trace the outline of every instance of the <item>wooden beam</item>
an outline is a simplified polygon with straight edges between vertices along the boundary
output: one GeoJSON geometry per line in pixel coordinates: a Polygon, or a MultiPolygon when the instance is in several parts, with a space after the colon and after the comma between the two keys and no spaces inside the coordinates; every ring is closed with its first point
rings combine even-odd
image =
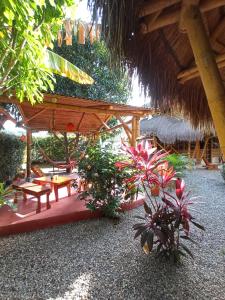
{"type": "Polygon", "coordinates": [[[218,68],[216,62],[208,37],[205,31],[204,25],[202,21],[201,14],[199,7],[195,6],[187,6],[184,15],[184,19],[185,25],[195,59],[206,95],[208,103],[210,109],[222,152],[225,158],[225,137],[224,133],[225,123],[225,90],[221,76],[218,68]]]}
{"type": "Polygon", "coordinates": [[[32,136],[32,131],[29,129],[27,129],[27,152],[26,169],[26,180],[29,182],[31,179],[31,152],[32,136]]]}
{"type": "Polygon", "coordinates": [[[77,131],[81,130],[80,129],[81,124],[83,120],[85,113],[85,111],[82,115],[80,120],[77,126],[77,131]]]}
{"type": "Polygon", "coordinates": [[[110,128],[100,117],[96,114],[94,114],[95,116],[98,120],[99,122],[100,120],[100,122],[106,129],[110,129],[110,128]]]}
{"type": "MultiPolygon", "coordinates": [[[[177,79],[178,79],[180,83],[184,83],[189,80],[195,78],[199,76],[199,72],[197,66],[196,66],[188,69],[184,70],[179,73],[178,72],[177,79]]],[[[218,66],[218,68],[223,68],[225,65],[225,54],[221,54],[223,55],[218,55],[215,59],[218,66]]]]}
{"type": "Polygon", "coordinates": [[[124,122],[122,118],[120,117],[122,116],[117,116],[117,118],[121,123],[125,128],[126,126],[126,128],[129,132],[131,135],[132,131],[127,125],[126,122],[124,122]]]}
{"type": "Polygon", "coordinates": [[[214,30],[211,34],[210,39],[212,41],[216,40],[218,37],[219,36],[224,33],[225,23],[225,18],[223,17],[217,25],[214,30]]]}
{"type": "Polygon", "coordinates": [[[25,123],[28,123],[29,122],[38,116],[43,112],[46,111],[46,108],[42,108],[42,109],[29,118],[25,120],[25,123]]]}
{"type": "MultiPolygon", "coordinates": [[[[103,131],[100,132],[103,133],[104,133],[112,131],[120,128],[123,127],[123,124],[119,124],[117,125],[116,125],[110,128],[103,131]]],[[[132,120],[125,122],[125,124],[129,124],[132,123],[132,120]]]]}
{"type": "Polygon", "coordinates": [[[147,30],[151,28],[151,27],[157,19],[161,13],[162,11],[160,10],[152,14],[145,17],[145,24],[148,24],[147,25],[147,28],[145,28],[146,25],[145,25],[144,26],[144,30],[147,30]]]}
{"type": "Polygon", "coordinates": [[[164,9],[168,7],[178,3],[182,1],[180,0],[153,0],[155,1],[150,1],[150,2],[143,5],[140,10],[139,17],[142,17],[153,14],[154,13],[164,9]]]}
{"type": "Polygon", "coordinates": [[[130,144],[132,144],[132,132],[131,130],[123,120],[120,116],[117,116],[117,118],[121,123],[126,133],[130,144]]]}
{"type": "MultiPolygon", "coordinates": [[[[145,25],[141,25],[141,33],[146,34],[148,33],[156,30],[163,27],[179,22],[180,18],[180,11],[179,9],[171,13],[163,14],[157,18],[157,20],[153,23],[151,27],[149,27],[147,23],[143,22],[144,24],[145,25]]],[[[225,0],[206,0],[200,5],[200,9],[202,13],[206,12],[225,5],[225,0]]]]}
{"type": "MultiPolygon", "coordinates": [[[[139,110],[135,108],[134,109],[134,110],[127,109],[113,110],[103,109],[99,109],[95,108],[78,106],[67,104],[55,103],[51,101],[43,101],[45,102],[35,104],[35,107],[40,108],[52,109],[59,110],[65,110],[72,111],[89,113],[104,114],[115,115],[115,116],[119,115],[126,116],[141,116],[151,114],[153,110],[152,109],[148,109],[142,108],[139,110]]],[[[18,100],[14,97],[9,98],[5,96],[0,96],[0,103],[13,103],[20,107],[21,109],[21,106],[18,100]]],[[[31,103],[25,102],[21,104],[24,105],[29,105],[30,107],[31,103]]]]}

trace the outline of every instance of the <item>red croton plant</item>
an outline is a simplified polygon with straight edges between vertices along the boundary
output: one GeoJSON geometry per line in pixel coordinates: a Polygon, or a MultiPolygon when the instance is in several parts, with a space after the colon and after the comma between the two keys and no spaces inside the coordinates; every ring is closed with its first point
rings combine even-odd
{"type": "Polygon", "coordinates": [[[162,150],[159,151],[150,144],[146,143],[144,147],[143,143],[134,148],[123,145],[123,149],[128,156],[128,161],[116,162],[116,167],[120,170],[128,168],[133,170],[131,178],[126,179],[126,184],[130,190],[138,189],[144,191],[147,199],[144,204],[145,213],[145,217],[136,217],[142,220],[142,222],[134,225],[135,234],[135,238],[141,236],[141,245],[145,253],[149,254],[154,248],[158,255],[167,257],[175,261],[179,261],[180,257],[187,254],[193,257],[191,252],[186,245],[182,243],[182,239],[194,242],[189,236],[190,224],[191,223],[203,231],[204,227],[196,222],[189,210],[189,206],[193,204],[197,197],[191,197],[190,192],[186,192],[184,180],[176,177],[176,173],[173,168],[169,166],[165,158],[169,154],[162,150]],[[155,193],[156,186],[158,190],[157,196],[155,193]],[[154,189],[153,193],[150,192],[154,189]]]}

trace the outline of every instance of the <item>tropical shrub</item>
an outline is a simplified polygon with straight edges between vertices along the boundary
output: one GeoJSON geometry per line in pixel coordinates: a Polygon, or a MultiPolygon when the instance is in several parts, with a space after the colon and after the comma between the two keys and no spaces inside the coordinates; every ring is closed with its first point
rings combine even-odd
{"type": "Polygon", "coordinates": [[[12,205],[9,201],[9,199],[12,195],[13,191],[11,187],[5,187],[4,183],[1,183],[0,181],[0,207],[1,207],[6,204],[12,207],[13,207],[13,203],[12,205]]]}
{"type": "Polygon", "coordinates": [[[82,199],[86,199],[87,203],[87,207],[92,210],[101,209],[104,215],[109,217],[113,217],[117,216],[117,211],[120,205],[122,199],[122,195],[125,188],[123,182],[127,175],[127,172],[118,172],[115,166],[115,162],[122,158],[120,155],[115,155],[109,147],[101,148],[100,144],[91,145],[86,149],[86,153],[84,157],[80,161],[78,165],[78,171],[80,176],[85,179],[88,187],[88,190],[81,193],[80,198],[82,199]]]}
{"type": "Polygon", "coordinates": [[[124,146],[124,149],[129,156],[129,161],[122,161],[115,163],[119,170],[128,169],[134,170],[134,174],[125,181],[141,187],[145,190],[147,200],[144,205],[145,212],[145,216],[138,217],[142,222],[132,226],[136,232],[134,238],[141,237],[141,245],[145,253],[149,254],[154,248],[159,256],[163,256],[179,262],[180,257],[188,254],[193,257],[191,251],[182,241],[193,241],[190,236],[190,224],[194,225],[200,229],[204,230],[204,227],[197,223],[188,208],[194,203],[196,197],[191,197],[189,192],[186,192],[184,180],[176,177],[176,173],[173,168],[168,163],[165,159],[168,154],[162,150],[158,151],[149,144],[144,147],[140,143],[137,148],[124,146]],[[150,191],[153,186],[159,186],[159,196],[157,197],[151,195],[150,191]],[[175,191],[169,192],[168,187],[173,180],[175,180],[175,191]]]}
{"type": "Polygon", "coordinates": [[[17,136],[0,132],[0,146],[1,144],[0,151],[0,181],[3,182],[9,178],[13,178],[18,172],[20,167],[23,161],[25,146],[26,144],[20,140],[17,136]]]}
{"type": "Polygon", "coordinates": [[[170,154],[165,157],[165,159],[167,162],[168,160],[169,166],[173,166],[174,169],[180,177],[183,177],[184,175],[184,170],[188,168],[187,167],[191,165],[192,162],[191,161],[188,157],[184,155],[178,154],[172,153],[174,154],[170,154]]]}

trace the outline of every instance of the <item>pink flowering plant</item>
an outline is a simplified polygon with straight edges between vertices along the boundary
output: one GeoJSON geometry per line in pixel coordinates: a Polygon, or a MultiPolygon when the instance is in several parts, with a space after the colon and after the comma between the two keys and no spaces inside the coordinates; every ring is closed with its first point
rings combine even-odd
{"type": "Polygon", "coordinates": [[[145,192],[146,198],[144,205],[145,215],[136,217],[142,221],[134,225],[135,234],[135,238],[140,237],[141,242],[141,246],[146,254],[149,254],[152,250],[156,250],[158,256],[163,256],[171,259],[176,262],[179,261],[181,256],[189,255],[193,258],[192,254],[188,247],[182,242],[187,241],[194,242],[190,236],[190,223],[202,230],[204,230],[203,226],[197,223],[195,219],[190,212],[190,207],[198,197],[191,197],[190,192],[186,192],[186,188],[184,180],[176,177],[176,173],[172,167],[169,167],[168,163],[164,158],[169,154],[162,150],[159,151],[150,144],[146,143],[146,145],[140,144],[135,148],[123,145],[123,149],[128,156],[128,160],[124,161],[116,162],[116,167],[121,171],[128,168],[132,170],[130,178],[125,179],[126,184],[130,190],[141,190],[145,192]],[[158,189],[158,195],[150,193],[156,186],[158,189]]]}

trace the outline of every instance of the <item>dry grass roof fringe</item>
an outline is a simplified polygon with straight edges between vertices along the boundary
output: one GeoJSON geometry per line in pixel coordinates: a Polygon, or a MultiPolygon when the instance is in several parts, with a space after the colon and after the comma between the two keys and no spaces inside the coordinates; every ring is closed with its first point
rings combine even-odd
{"type": "MultiPolygon", "coordinates": [[[[142,86],[146,95],[151,95],[151,106],[158,108],[163,111],[182,111],[186,118],[190,119],[194,127],[211,128],[212,120],[205,93],[201,81],[199,77],[189,80],[186,84],[181,84],[177,79],[178,73],[187,68],[195,65],[193,55],[187,35],[179,31],[178,24],[173,24],[143,35],[140,32],[140,25],[143,20],[138,17],[141,5],[147,1],[142,0],[88,0],[89,6],[91,7],[95,20],[102,18],[102,34],[106,40],[112,55],[112,59],[115,64],[121,64],[128,67],[130,74],[137,72],[142,86]]],[[[204,16],[208,25],[209,32],[213,30],[221,18],[224,11],[217,9],[208,12],[204,16]]],[[[181,2],[163,10],[162,14],[176,10],[180,8],[181,2]]],[[[224,75],[224,69],[220,72],[224,75]]],[[[148,0],[148,4],[152,1],[148,0]]]]}
{"type": "Polygon", "coordinates": [[[177,141],[186,141],[193,142],[197,140],[202,140],[206,134],[209,135],[216,135],[213,129],[209,132],[204,132],[199,129],[194,129],[190,122],[181,118],[174,117],[170,116],[161,115],[159,116],[154,116],[151,118],[146,118],[141,121],[140,126],[141,134],[149,137],[153,135],[158,137],[161,142],[168,144],[173,144],[177,141]]]}

